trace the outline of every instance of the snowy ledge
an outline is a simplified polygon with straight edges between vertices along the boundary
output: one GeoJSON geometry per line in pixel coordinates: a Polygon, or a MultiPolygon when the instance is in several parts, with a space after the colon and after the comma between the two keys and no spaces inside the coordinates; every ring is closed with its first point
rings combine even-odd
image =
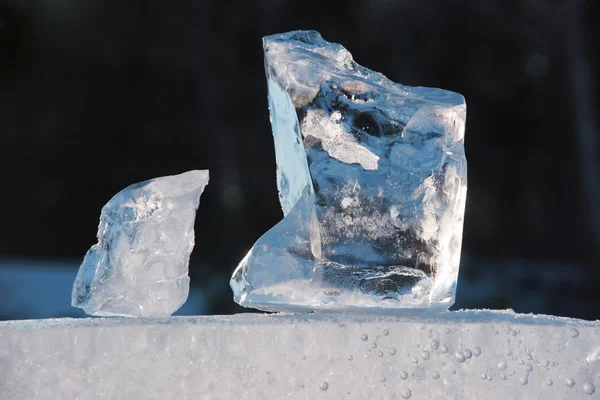
{"type": "Polygon", "coordinates": [[[521,315],[506,311],[458,311],[426,316],[395,317],[360,314],[269,315],[247,314],[228,316],[175,317],[167,319],[124,319],[120,318],[56,319],[0,322],[0,399],[82,399],[105,398],[122,399],[405,399],[579,399],[600,397],[600,373],[600,323],[539,315],[521,315]]]}

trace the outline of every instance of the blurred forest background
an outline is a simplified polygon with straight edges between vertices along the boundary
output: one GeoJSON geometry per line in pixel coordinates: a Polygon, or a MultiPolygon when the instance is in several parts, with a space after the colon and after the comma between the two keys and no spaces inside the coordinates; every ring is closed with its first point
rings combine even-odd
{"type": "Polygon", "coordinates": [[[343,44],[361,64],[404,84],[441,87],[465,94],[468,106],[466,143],[469,166],[469,186],[460,277],[455,308],[502,308],[591,319],[600,318],[600,124],[600,2],[595,0],[411,0],[263,1],[45,0],[0,0],[0,168],[2,187],[0,215],[0,320],[84,315],[70,306],[70,288],[84,254],[94,242],[101,207],[119,190],[138,181],[199,168],[210,168],[211,181],[202,197],[196,224],[196,245],[191,262],[192,294],[182,313],[231,313],[243,311],[233,302],[228,283],[232,271],[257,238],[282,218],[276,188],[274,151],[268,116],[261,36],[297,29],[318,29],[326,40],[343,44]]]}

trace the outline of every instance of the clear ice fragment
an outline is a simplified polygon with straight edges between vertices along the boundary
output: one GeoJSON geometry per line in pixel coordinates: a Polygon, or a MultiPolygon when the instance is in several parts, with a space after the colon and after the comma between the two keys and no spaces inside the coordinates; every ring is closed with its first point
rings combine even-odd
{"type": "Polygon", "coordinates": [[[448,308],[454,301],[459,265],[467,184],[467,167],[464,149],[466,106],[463,95],[442,89],[403,86],[354,62],[350,53],[341,45],[327,42],[316,31],[295,31],[264,37],[263,42],[271,118],[277,162],[277,181],[284,219],[259,239],[235,271],[230,282],[236,302],[243,306],[276,311],[385,307],[390,308],[448,308]]]}
{"type": "Polygon", "coordinates": [[[194,223],[200,197],[209,179],[209,170],[193,170],[182,174],[156,178],[132,185],[119,192],[102,208],[97,236],[98,242],[89,249],[78,272],[72,291],[72,305],[81,308],[90,315],[106,316],[153,317],[168,317],[184,304],[189,292],[188,262],[194,246],[194,223]]]}

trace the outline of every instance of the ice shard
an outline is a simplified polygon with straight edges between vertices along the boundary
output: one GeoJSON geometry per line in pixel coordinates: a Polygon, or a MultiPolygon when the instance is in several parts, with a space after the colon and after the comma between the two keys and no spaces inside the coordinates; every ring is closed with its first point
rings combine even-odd
{"type": "Polygon", "coordinates": [[[361,308],[414,309],[446,309],[454,302],[459,265],[467,182],[467,167],[464,149],[466,106],[463,95],[442,89],[403,86],[356,63],[349,52],[341,45],[327,42],[316,31],[295,31],[264,37],[263,42],[271,119],[277,162],[277,181],[284,219],[259,239],[235,271],[230,282],[236,302],[247,307],[276,311],[361,308]]]}
{"type": "Polygon", "coordinates": [[[194,223],[200,197],[209,179],[208,170],[193,170],[179,175],[160,177],[132,185],[119,192],[102,208],[97,235],[98,241],[87,253],[79,270],[72,291],[72,305],[84,309],[87,314],[101,316],[168,317],[184,304],[189,292],[188,262],[194,246],[194,223]]]}

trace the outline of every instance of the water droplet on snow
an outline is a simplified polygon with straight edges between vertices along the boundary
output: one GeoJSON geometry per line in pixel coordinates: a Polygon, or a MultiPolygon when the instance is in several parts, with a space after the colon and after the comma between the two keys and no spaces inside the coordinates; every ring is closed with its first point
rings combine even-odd
{"type": "Polygon", "coordinates": [[[531,363],[527,363],[526,368],[527,371],[532,371],[533,367],[531,363]]]}
{"type": "Polygon", "coordinates": [[[353,356],[351,355],[349,355],[348,358],[349,361],[352,361],[353,360],[353,356]]]}
{"type": "Polygon", "coordinates": [[[547,384],[548,386],[552,386],[553,385],[553,381],[552,379],[548,379],[547,384]]]}
{"type": "Polygon", "coordinates": [[[399,375],[402,380],[406,380],[408,377],[408,373],[405,371],[401,371],[399,375]]]}
{"type": "Polygon", "coordinates": [[[430,358],[430,354],[429,351],[423,351],[421,355],[421,356],[423,359],[424,360],[428,360],[430,358]]]}
{"type": "Polygon", "coordinates": [[[380,376],[379,381],[381,382],[385,382],[386,380],[387,379],[383,376],[380,376]]]}
{"type": "Polygon", "coordinates": [[[573,338],[577,338],[579,336],[579,332],[576,328],[572,328],[569,332],[569,335],[573,338]]]}
{"type": "Polygon", "coordinates": [[[451,329],[450,328],[446,328],[446,331],[444,331],[448,334],[450,334],[451,333],[451,329]]]}
{"type": "Polygon", "coordinates": [[[396,353],[396,349],[394,348],[390,348],[389,353],[391,355],[395,355],[396,353]]]}
{"type": "Polygon", "coordinates": [[[363,341],[367,341],[368,339],[368,335],[365,333],[361,335],[361,340],[363,341]]]}
{"type": "Polygon", "coordinates": [[[439,379],[440,375],[438,372],[433,372],[432,377],[432,378],[436,380],[439,379]]]}
{"type": "Polygon", "coordinates": [[[566,385],[569,387],[573,387],[575,385],[575,381],[571,378],[566,381],[566,385]]]}
{"type": "Polygon", "coordinates": [[[511,332],[512,336],[517,336],[517,331],[513,331],[511,332]]]}
{"type": "Polygon", "coordinates": [[[505,373],[501,373],[500,376],[500,377],[502,380],[506,380],[507,378],[507,377],[505,373]]]}
{"type": "Polygon", "coordinates": [[[484,373],[482,373],[481,376],[482,379],[486,380],[487,379],[487,375],[484,373]]]}
{"type": "Polygon", "coordinates": [[[586,383],[585,385],[584,383],[583,389],[586,394],[591,395],[594,393],[595,393],[595,388],[594,384],[590,383],[586,383]]]}
{"type": "Polygon", "coordinates": [[[472,351],[469,349],[465,349],[463,352],[463,354],[466,359],[470,359],[472,356],[472,351]]]}
{"type": "Polygon", "coordinates": [[[500,370],[505,370],[507,368],[507,364],[503,361],[500,361],[497,366],[500,370]]]}
{"type": "Polygon", "coordinates": [[[321,382],[320,386],[319,386],[322,391],[324,391],[328,390],[329,386],[329,385],[326,381],[322,381],[324,382],[321,382]]]}
{"type": "Polygon", "coordinates": [[[437,340],[432,340],[430,344],[431,348],[434,349],[438,349],[439,345],[439,341],[437,340]]]}
{"type": "Polygon", "coordinates": [[[481,354],[481,348],[478,346],[477,346],[473,348],[473,355],[478,356],[481,354]]]}
{"type": "Polygon", "coordinates": [[[416,357],[414,360],[413,358],[413,363],[416,364],[418,364],[419,361],[416,357]]]}
{"type": "Polygon", "coordinates": [[[384,336],[388,336],[389,335],[389,331],[388,329],[384,329],[383,332],[384,336]]]}
{"type": "Polygon", "coordinates": [[[302,357],[303,360],[306,360],[306,356],[304,354],[302,357]]]}
{"type": "Polygon", "coordinates": [[[409,399],[411,397],[412,393],[410,389],[406,388],[405,388],[401,391],[401,395],[403,399],[409,399]]]}
{"type": "Polygon", "coordinates": [[[306,386],[304,384],[300,384],[300,387],[303,388],[306,386]]]}
{"type": "Polygon", "coordinates": [[[461,353],[457,353],[455,356],[456,361],[460,363],[463,363],[465,360],[465,358],[463,354],[461,353]]]}
{"type": "Polygon", "coordinates": [[[379,350],[378,352],[378,356],[381,357],[383,357],[384,354],[382,350],[379,350]]]}
{"type": "Polygon", "coordinates": [[[447,353],[448,351],[448,347],[446,345],[442,345],[440,348],[440,351],[443,353],[447,353]]]}
{"type": "Polygon", "coordinates": [[[524,360],[520,359],[522,360],[520,360],[517,362],[521,365],[524,365],[524,360]]]}

